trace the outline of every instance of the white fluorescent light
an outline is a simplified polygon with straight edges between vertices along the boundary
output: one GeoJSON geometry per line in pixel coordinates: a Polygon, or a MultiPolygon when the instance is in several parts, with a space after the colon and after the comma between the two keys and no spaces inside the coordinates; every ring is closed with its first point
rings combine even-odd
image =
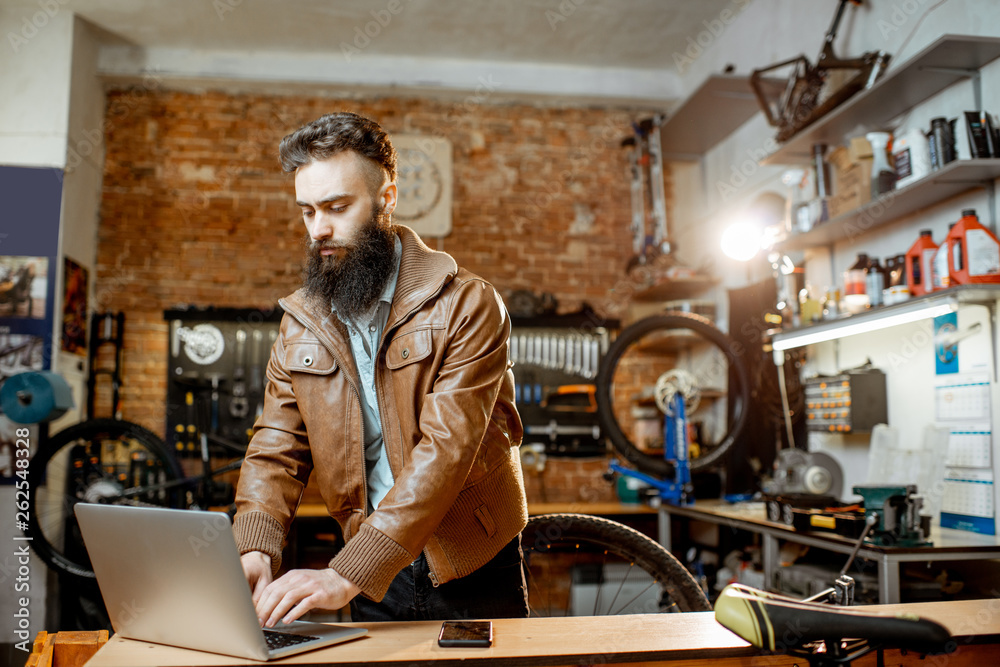
{"type": "Polygon", "coordinates": [[[869,332],[932,318],[952,312],[957,309],[957,303],[950,300],[944,303],[927,303],[915,308],[892,312],[879,313],[875,311],[858,315],[839,321],[814,325],[818,330],[811,327],[798,333],[777,334],[772,344],[773,350],[785,350],[869,332]],[[850,321],[855,317],[859,320],[854,322],[850,321]]]}

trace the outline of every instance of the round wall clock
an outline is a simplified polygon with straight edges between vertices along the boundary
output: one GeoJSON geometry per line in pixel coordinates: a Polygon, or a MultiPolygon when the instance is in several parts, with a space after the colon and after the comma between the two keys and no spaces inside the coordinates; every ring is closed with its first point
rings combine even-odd
{"type": "Polygon", "coordinates": [[[452,226],[451,214],[452,196],[452,147],[450,141],[440,137],[421,135],[392,135],[392,141],[397,153],[397,177],[398,199],[393,216],[394,221],[410,227],[420,235],[426,237],[442,237],[450,234],[452,226]]]}

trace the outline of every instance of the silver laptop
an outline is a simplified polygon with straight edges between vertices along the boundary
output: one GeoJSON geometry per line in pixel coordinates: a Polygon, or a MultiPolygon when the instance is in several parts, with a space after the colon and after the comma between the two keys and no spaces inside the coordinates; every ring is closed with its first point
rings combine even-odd
{"type": "Polygon", "coordinates": [[[298,621],[269,630],[261,629],[241,563],[229,519],[225,513],[80,503],[74,508],[114,631],[121,637],[251,659],[269,660],[361,637],[367,633],[366,629],[298,621]]]}

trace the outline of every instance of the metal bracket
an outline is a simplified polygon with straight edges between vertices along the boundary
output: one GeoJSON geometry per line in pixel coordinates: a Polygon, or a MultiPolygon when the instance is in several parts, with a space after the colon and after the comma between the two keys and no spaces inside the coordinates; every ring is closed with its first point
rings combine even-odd
{"type": "Polygon", "coordinates": [[[922,71],[961,75],[971,79],[973,84],[973,89],[975,109],[982,110],[982,86],[980,70],[976,69],[937,67],[922,67],[922,71]]]}

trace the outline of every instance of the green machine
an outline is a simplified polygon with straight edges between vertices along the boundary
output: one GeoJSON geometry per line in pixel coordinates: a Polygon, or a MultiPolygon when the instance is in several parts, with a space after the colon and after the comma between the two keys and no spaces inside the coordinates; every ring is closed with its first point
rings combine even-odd
{"type": "Polygon", "coordinates": [[[916,495],[917,489],[916,484],[902,485],[890,485],[867,484],[853,486],[853,492],[863,497],[866,525],[867,540],[871,543],[880,546],[897,546],[902,547],[931,546],[932,542],[928,540],[930,517],[920,515],[920,510],[923,504],[923,498],[916,495]]]}

